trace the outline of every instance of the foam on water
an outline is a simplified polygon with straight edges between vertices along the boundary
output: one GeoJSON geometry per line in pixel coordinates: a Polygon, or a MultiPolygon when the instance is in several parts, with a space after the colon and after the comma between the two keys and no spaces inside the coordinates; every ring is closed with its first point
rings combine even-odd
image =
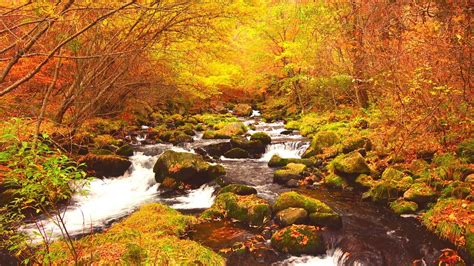
{"type": "Polygon", "coordinates": [[[297,141],[290,141],[292,142],[278,143],[272,144],[267,147],[265,152],[260,160],[267,162],[271,159],[273,155],[277,155],[283,158],[301,158],[301,156],[309,146],[309,142],[297,141]]]}
{"type": "Polygon", "coordinates": [[[203,209],[211,207],[214,201],[215,197],[214,192],[215,192],[215,188],[211,186],[205,184],[199,188],[191,191],[187,194],[183,196],[175,197],[177,198],[173,199],[179,202],[171,205],[172,208],[179,209],[203,209]]]}
{"type": "MultiPolygon", "coordinates": [[[[87,188],[87,192],[84,195],[79,193],[75,194],[72,199],[74,204],[66,209],[64,215],[64,221],[69,234],[74,235],[89,233],[91,229],[103,227],[115,219],[125,216],[144,203],[153,200],[157,193],[158,184],[155,182],[153,170],[153,166],[157,158],[156,156],[146,156],[141,153],[137,153],[130,158],[132,166],[124,176],[115,178],[101,179],[93,179],[87,188]]],[[[61,232],[52,220],[44,220],[40,222],[45,232],[53,238],[61,236],[61,232]]],[[[34,223],[22,228],[33,235],[33,231],[37,231],[34,223]]]]}

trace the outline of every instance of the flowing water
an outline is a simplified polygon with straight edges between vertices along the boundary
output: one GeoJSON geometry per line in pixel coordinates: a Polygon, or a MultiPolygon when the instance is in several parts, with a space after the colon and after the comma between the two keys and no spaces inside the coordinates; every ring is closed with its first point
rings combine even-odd
{"type": "MultiPolygon", "coordinates": [[[[230,265],[409,265],[416,259],[422,259],[428,266],[438,256],[441,249],[452,246],[429,233],[413,218],[403,218],[395,215],[385,208],[360,200],[360,195],[352,192],[331,191],[321,188],[310,190],[301,190],[301,192],[323,201],[342,215],[343,229],[325,231],[324,238],[329,248],[325,256],[309,256],[293,257],[270,252],[257,259],[251,258],[231,257],[228,261],[230,265]]],[[[75,195],[70,206],[64,210],[64,220],[70,234],[74,236],[78,236],[107,227],[114,221],[128,215],[146,202],[160,202],[187,213],[197,213],[211,206],[214,200],[216,187],[209,185],[205,185],[186,194],[172,197],[163,197],[157,190],[159,186],[154,180],[153,166],[160,154],[169,149],[180,151],[194,152],[194,149],[226,140],[202,140],[202,134],[197,134],[193,142],[178,147],[168,144],[146,145],[137,146],[135,154],[130,158],[132,165],[125,175],[115,178],[92,180],[88,189],[88,193],[75,195]]],[[[272,137],[272,143],[260,159],[222,159],[217,162],[224,165],[227,173],[225,178],[226,182],[247,184],[255,187],[261,197],[273,202],[279,194],[290,189],[271,183],[274,169],[268,168],[267,163],[273,155],[277,154],[285,158],[299,158],[310,143],[296,132],[285,132],[283,122],[269,123],[259,122],[259,111],[254,111],[251,118],[243,121],[246,125],[256,126],[249,133],[264,131],[272,137]]],[[[214,222],[199,225],[191,237],[215,250],[232,247],[234,243],[248,240],[255,236],[256,232],[229,222],[214,222]]],[[[61,234],[54,222],[44,219],[39,224],[54,238],[61,234]]],[[[36,231],[37,224],[30,224],[23,229],[29,232],[36,231]]],[[[146,139],[146,134],[136,139],[140,142],[146,139]]]]}

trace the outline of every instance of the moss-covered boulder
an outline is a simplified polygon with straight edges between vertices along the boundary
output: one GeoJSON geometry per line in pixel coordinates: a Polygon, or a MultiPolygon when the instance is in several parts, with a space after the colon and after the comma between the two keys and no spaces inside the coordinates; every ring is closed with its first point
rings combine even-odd
{"type": "Polygon", "coordinates": [[[239,148],[232,148],[224,154],[224,157],[229,158],[237,158],[235,159],[242,158],[249,158],[250,156],[249,152],[243,149],[239,148]]]}
{"type": "Polygon", "coordinates": [[[133,156],[134,152],[132,147],[130,145],[126,144],[122,146],[115,152],[115,153],[120,156],[128,157],[133,156]]]}
{"type": "Polygon", "coordinates": [[[355,179],[358,175],[363,174],[370,174],[371,171],[367,163],[360,153],[356,151],[350,153],[336,157],[331,163],[333,167],[336,174],[341,175],[347,178],[351,177],[351,178],[355,179]]]}
{"type": "Polygon", "coordinates": [[[253,110],[251,106],[247,104],[238,104],[234,106],[233,113],[238,116],[249,116],[252,114],[252,110],[253,110]]]}
{"type": "Polygon", "coordinates": [[[265,145],[267,145],[271,143],[272,141],[271,137],[267,134],[263,132],[257,132],[253,134],[252,134],[250,138],[251,141],[255,141],[253,140],[259,141],[265,145]]]}
{"type": "Polygon", "coordinates": [[[239,148],[245,150],[249,153],[253,155],[259,155],[264,153],[265,152],[266,144],[263,143],[259,140],[248,140],[247,138],[240,136],[233,136],[230,141],[231,145],[235,148],[239,148]]]}
{"type": "Polygon", "coordinates": [[[374,186],[375,184],[375,180],[370,175],[362,174],[357,177],[354,182],[358,188],[362,189],[363,190],[367,190],[374,186]]]}
{"type": "Polygon", "coordinates": [[[415,183],[412,185],[410,187],[403,195],[404,198],[408,200],[413,201],[419,204],[425,204],[432,201],[436,199],[436,194],[435,190],[426,184],[421,182],[419,183],[415,183]]]}
{"type": "Polygon", "coordinates": [[[347,187],[349,187],[349,185],[345,179],[335,174],[331,173],[326,176],[325,175],[324,181],[325,185],[331,188],[343,189],[347,187]]]}
{"type": "Polygon", "coordinates": [[[362,196],[365,198],[370,198],[376,202],[391,201],[396,199],[400,196],[412,186],[413,182],[413,178],[398,170],[394,168],[390,167],[385,169],[380,180],[373,181],[373,186],[362,196]]]}
{"type": "Polygon", "coordinates": [[[308,158],[316,155],[322,153],[322,149],[330,147],[334,145],[340,141],[339,137],[335,132],[331,131],[319,131],[313,138],[311,142],[311,144],[301,157],[306,158],[308,158]]]}
{"type": "Polygon", "coordinates": [[[231,192],[237,195],[248,195],[257,194],[257,190],[253,187],[241,184],[229,184],[221,189],[219,192],[219,194],[230,192],[231,192]]]}
{"type": "Polygon", "coordinates": [[[292,225],[282,229],[278,231],[272,236],[271,241],[272,246],[277,250],[281,252],[288,253],[294,255],[299,255],[303,254],[316,255],[322,254],[325,252],[325,248],[323,240],[320,231],[317,227],[306,225],[292,225]]]}
{"type": "Polygon", "coordinates": [[[230,192],[222,193],[217,196],[214,204],[207,210],[202,213],[201,217],[206,219],[223,218],[232,219],[250,226],[261,226],[271,219],[272,213],[269,203],[265,200],[256,196],[255,194],[252,195],[240,196],[230,192]]]}
{"type": "Polygon", "coordinates": [[[321,212],[334,212],[329,206],[322,202],[318,200],[298,193],[293,191],[283,193],[278,197],[273,206],[273,210],[277,212],[291,207],[297,208],[301,208],[305,209],[308,213],[321,212]]]}
{"type": "Polygon", "coordinates": [[[416,202],[404,200],[405,199],[398,199],[390,203],[390,207],[395,213],[399,215],[404,214],[409,214],[414,213],[416,212],[418,208],[418,204],[416,202]]]}
{"type": "Polygon", "coordinates": [[[167,177],[174,179],[178,182],[182,182],[190,185],[194,187],[198,187],[220,176],[225,175],[225,169],[220,165],[212,165],[205,161],[202,156],[196,154],[183,152],[177,152],[170,150],[163,153],[158,159],[153,169],[155,175],[155,179],[159,184],[167,177]]]}
{"type": "Polygon", "coordinates": [[[271,167],[282,167],[287,165],[290,163],[303,164],[309,167],[314,166],[315,163],[316,162],[311,159],[288,158],[283,158],[276,154],[274,155],[273,155],[268,163],[268,166],[271,167]]]}
{"type": "Polygon", "coordinates": [[[298,180],[301,179],[303,174],[307,168],[306,165],[302,164],[289,163],[289,164],[282,168],[275,171],[274,174],[273,178],[273,182],[281,184],[286,184],[289,180],[294,179],[298,180]]]}
{"type": "Polygon", "coordinates": [[[103,148],[116,147],[123,143],[121,140],[115,139],[112,135],[106,134],[102,134],[104,135],[99,135],[94,138],[93,137],[94,146],[97,148],[103,148]]]}
{"type": "Polygon", "coordinates": [[[193,137],[189,135],[182,131],[175,131],[172,135],[169,140],[169,142],[175,145],[183,143],[191,142],[195,142],[194,141],[193,137]]]}
{"type": "Polygon", "coordinates": [[[117,177],[123,175],[128,169],[131,165],[131,162],[128,160],[116,155],[99,155],[89,154],[81,157],[78,161],[80,163],[84,163],[88,172],[93,176],[100,177],[117,177]]]}
{"type": "Polygon", "coordinates": [[[240,135],[244,134],[247,130],[247,129],[243,123],[239,122],[229,122],[231,123],[226,123],[218,129],[216,130],[206,130],[203,134],[203,139],[229,139],[233,136],[240,135]]]}
{"type": "Polygon", "coordinates": [[[341,216],[334,212],[316,212],[309,214],[309,223],[312,225],[334,228],[340,228],[342,225],[342,221],[341,216]]]}
{"type": "Polygon", "coordinates": [[[278,223],[283,226],[288,226],[294,224],[303,224],[307,222],[308,213],[305,209],[301,208],[295,208],[291,207],[280,211],[276,214],[275,218],[277,222],[278,223]]]}
{"type": "Polygon", "coordinates": [[[364,149],[369,152],[372,148],[372,143],[369,138],[363,137],[352,137],[344,140],[341,144],[341,150],[343,153],[347,153],[358,150],[359,149],[364,149]]]}

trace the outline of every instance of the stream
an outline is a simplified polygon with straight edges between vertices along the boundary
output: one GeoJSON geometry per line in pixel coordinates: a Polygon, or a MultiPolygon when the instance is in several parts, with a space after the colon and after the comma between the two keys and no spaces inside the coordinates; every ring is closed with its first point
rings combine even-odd
{"type": "MultiPolygon", "coordinates": [[[[324,232],[324,238],[328,247],[327,255],[321,256],[305,256],[297,257],[274,253],[265,254],[260,258],[238,257],[229,257],[228,265],[412,265],[413,261],[418,259],[424,261],[420,265],[428,265],[438,257],[441,249],[453,246],[441,240],[423,228],[413,216],[399,217],[386,208],[361,200],[360,194],[354,192],[329,190],[321,187],[313,190],[297,189],[302,193],[318,199],[326,203],[342,216],[343,228],[324,232]]],[[[154,164],[161,153],[167,150],[194,152],[196,148],[229,140],[204,140],[199,133],[194,142],[176,146],[169,144],[137,145],[134,155],[130,159],[132,166],[122,177],[103,179],[92,179],[86,195],[78,194],[72,198],[72,203],[65,211],[64,220],[70,234],[77,237],[104,229],[119,219],[128,215],[146,202],[161,202],[186,213],[196,214],[211,206],[214,200],[216,187],[209,185],[204,185],[183,195],[164,198],[157,189],[159,185],[155,182],[153,170],[154,164]]],[[[254,125],[255,129],[248,132],[265,132],[271,136],[272,142],[261,159],[232,159],[220,158],[217,162],[224,165],[227,173],[225,177],[226,182],[247,184],[256,187],[259,196],[273,202],[279,194],[290,189],[272,183],[273,169],[266,164],[275,153],[285,158],[299,158],[309,145],[309,141],[296,132],[291,133],[285,132],[284,122],[266,123],[259,121],[259,113],[255,111],[251,118],[241,120],[247,125],[254,125]]],[[[235,242],[243,242],[255,236],[255,232],[232,223],[221,221],[198,225],[189,237],[215,250],[232,247],[235,242]]],[[[52,238],[60,236],[60,232],[53,222],[44,219],[40,221],[41,226],[52,238]]],[[[37,225],[31,224],[22,229],[30,233],[36,230],[37,225]]]]}

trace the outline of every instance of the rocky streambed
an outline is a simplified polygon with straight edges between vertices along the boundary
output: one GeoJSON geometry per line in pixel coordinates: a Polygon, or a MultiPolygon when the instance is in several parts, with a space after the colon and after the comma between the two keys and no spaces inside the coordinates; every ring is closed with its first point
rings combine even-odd
{"type": "MultiPolygon", "coordinates": [[[[193,142],[175,145],[170,144],[136,145],[130,159],[131,165],[124,175],[115,178],[93,179],[86,195],[78,194],[73,197],[73,204],[65,210],[64,220],[70,234],[78,236],[105,228],[115,221],[128,215],[145,203],[160,202],[180,211],[202,217],[204,221],[194,226],[188,237],[224,255],[230,265],[409,265],[415,261],[416,265],[430,265],[436,261],[444,248],[453,246],[430,233],[412,216],[399,217],[385,207],[361,200],[360,194],[351,191],[331,190],[314,182],[307,188],[301,188],[292,176],[306,171],[305,161],[300,159],[304,152],[308,152],[309,141],[297,133],[285,130],[283,122],[265,123],[258,118],[258,113],[254,113],[253,118],[242,119],[243,123],[251,128],[248,133],[255,138],[207,139],[201,134],[195,135],[193,142]],[[225,184],[241,184],[246,186],[226,187],[220,191],[225,184]],[[263,132],[272,139],[258,136],[257,132],[263,132]]],[[[50,236],[59,236],[60,232],[53,222],[45,220],[41,223],[50,236]]],[[[145,133],[134,138],[135,143],[146,142],[147,137],[145,133]]],[[[23,228],[30,232],[35,231],[35,225],[23,228]]]]}

